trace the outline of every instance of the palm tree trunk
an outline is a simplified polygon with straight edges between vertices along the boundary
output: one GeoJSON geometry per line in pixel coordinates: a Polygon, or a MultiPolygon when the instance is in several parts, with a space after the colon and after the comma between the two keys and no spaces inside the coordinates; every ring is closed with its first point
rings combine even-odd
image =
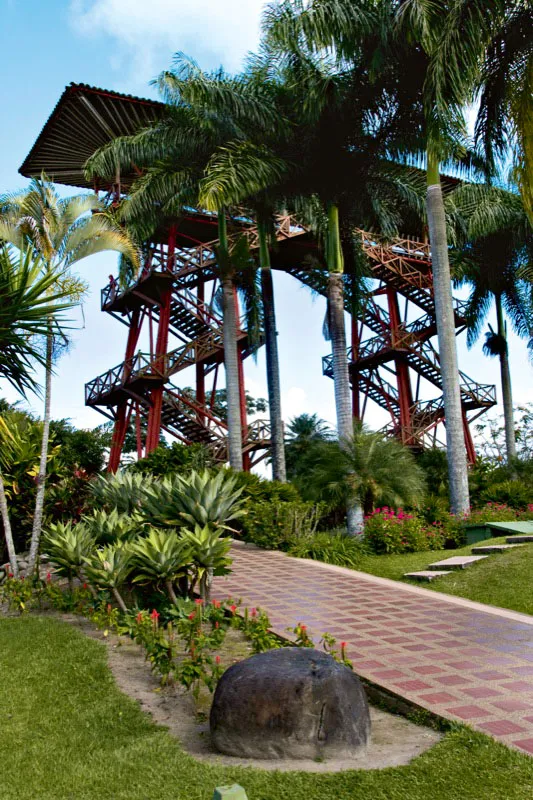
{"type": "Polygon", "coordinates": [[[15,578],[18,578],[18,566],[10,521],[6,495],[5,494],[5,488],[2,476],[0,473],[0,511],[4,532],[9,561],[12,573],[15,578]]]}
{"type": "Polygon", "coordinates": [[[495,300],[497,319],[497,326],[498,334],[505,343],[505,346],[499,357],[500,361],[502,396],[504,415],[504,423],[506,447],[507,463],[511,464],[517,457],[515,434],[511,378],[508,349],[501,297],[501,295],[497,294],[495,300]]]}
{"type": "Polygon", "coordinates": [[[258,222],[259,250],[261,273],[261,281],[265,334],[267,377],[271,434],[272,476],[274,480],[286,482],[286,472],[284,434],[282,417],[279,362],[274,296],[272,275],[266,228],[262,222],[258,222]]]}
{"type": "Polygon", "coordinates": [[[51,323],[49,323],[46,343],[45,376],[45,401],[39,470],[37,481],[37,486],[35,507],[27,574],[31,575],[35,570],[39,548],[42,524],[44,506],[48,452],[51,406],[52,363],[53,349],[53,336],[51,323]]]}
{"type": "Polygon", "coordinates": [[[427,212],[432,258],[434,299],[443,389],[451,512],[455,514],[467,514],[470,508],[466,451],[464,437],[463,422],[455,331],[455,323],[448,252],[445,212],[437,160],[428,153],[428,167],[427,212]]]}
{"type": "MultiPolygon", "coordinates": [[[[343,260],[340,242],[338,208],[332,204],[328,207],[328,244],[327,249],[328,271],[328,298],[329,326],[332,349],[333,375],[338,436],[341,447],[347,443],[353,435],[352,406],[347,351],[344,310],[343,260]]],[[[347,503],[347,530],[350,535],[360,534],[363,530],[363,514],[360,501],[354,498],[347,503]]]]}
{"type": "MultiPolygon", "coordinates": [[[[221,282],[223,294],[223,324],[224,358],[226,380],[229,464],[235,471],[243,471],[242,438],[242,432],[240,408],[239,373],[239,358],[237,342],[237,326],[234,283],[227,274],[229,263],[224,263],[222,269],[221,282]]],[[[219,244],[221,260],[228,262],[229,254],[226,219],[223,209],[218,215],[219,244]]]]}

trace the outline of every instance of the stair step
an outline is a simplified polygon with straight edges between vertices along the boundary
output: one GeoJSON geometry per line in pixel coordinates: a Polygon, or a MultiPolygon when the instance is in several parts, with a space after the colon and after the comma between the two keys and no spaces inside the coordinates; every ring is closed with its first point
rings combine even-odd
{"type": "Polygon", "coordinates": [[[521,534],[523,535],[510,536],[506,537],[506,542],[510,545],[514,545],[518,544],[523,543],[533,542],[533,534],[521,534]]]}
{"type": "Polygon", "coordinates": [[[423,570],[404,574],[403,577],[415,580],[422,581],[430,582],[437,578],[447,575],[452,573],[448,570],[423,570]]]}
{"type": "Polygon", "coordinates": [[[487,554],[487,555],[495,553],[504,552],[510,549],[521,546],[519,544],[510,543],[506,544],[484,545],[473,547],[471,549],[472,554],[487,554]]]}
{"type": "Polygon", "coordinates": [[[473,555],[471,556],[457,556],[436,562],[428,566],[428,570],[455,569],[463,569],[479,561],[487,558],[489,556],[483,555],[473,555]]]}

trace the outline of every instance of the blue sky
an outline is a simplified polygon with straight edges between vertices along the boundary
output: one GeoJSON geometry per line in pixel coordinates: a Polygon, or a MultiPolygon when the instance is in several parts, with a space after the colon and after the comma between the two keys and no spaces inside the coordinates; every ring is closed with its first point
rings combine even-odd
{"type": "MultiPolygon", "coordinates": [[[[261,0],[97,0],[0,0],[0,46],[6,73],[0,89],[2,120],[0,127],[0,192],[24,187],[26,182],[17,171],[65,86],[73,81],[146,96],[155,96],[147,83],[162,69],[169,67],[173,53],[180,50],[196,58],[204,69],[223,65],[229,70],[238,69],[246,52],[258,43],[261,0]]],[[[285,420],[301,412],[316,412],[328,421],[334,422],[333,382],[321,375],[321,356],[329,352],[321,333],[325,304],[321,298],[313,299],[307,290],[286,275],[276,273],[275,278],[285,420]]],[[[104,421],[98,413],[84,406],[83,383],[123,360],[126,327],[99,311],[99,292],[117,261],[111,253],[82,261],[78,271],[89,282],[91,291],[78,320],[79,329],[74,332],[72,351],[59,362],[54,386],[53,413],[56,418],[67,417],[80,427],[92,427],[104,421]]],[[[480,344],[468,352],[463,337],[459,341],[460,368],[480,383],[496,383],[500,395],[498,364],[483,357],[480,344]]],[[[511,337],[511,359],[516,403],[527,402],[532,375],[524,343],[511,337]]],[[[247,386],[253,394],[267,396],[263,354],[255,365],[250,358],[246,366],[247,386]]],[[[367,419],[378,428],[385,421],[377,411],[367,419]]],[[[15,393],[0,384],[1,394],[16,400],[15,393]]],[[[38,414],[41,403],[33,398],[30,405],[38,414]]]]}

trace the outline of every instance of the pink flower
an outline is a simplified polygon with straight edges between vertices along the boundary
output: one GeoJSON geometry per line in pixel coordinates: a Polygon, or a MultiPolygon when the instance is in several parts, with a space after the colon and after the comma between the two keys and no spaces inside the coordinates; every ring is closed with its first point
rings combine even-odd
{"type": "Polygon", "coordinates": [[[51,582],[52,578],[51,573],[48,571],[46,575],[46,582],[49,583],[51,582]]]}
{"type": "Polygon", "coordinates": [[[257,615],[257,611],[255,607],[251,609],[250,613],[252,618],[255,618],[257,615]]]}

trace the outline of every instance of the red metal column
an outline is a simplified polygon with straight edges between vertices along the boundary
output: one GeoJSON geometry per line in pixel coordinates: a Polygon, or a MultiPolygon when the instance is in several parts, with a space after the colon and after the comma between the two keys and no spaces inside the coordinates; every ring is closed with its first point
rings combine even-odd
{"type": "MultiPolygon", "coordinates": [[[[244,359],[243,350],[243,343],[239,341],[238,348],[239,391],[240,399],[240,411],[243,445],[247,438],[247,412],[244,374],[243,363],[244,359]]],[[[234,286],[236,323],[237,330],[240,330],[240,319],[239,302],[236,288],[234,286]]],[[[250,458],[249,453],[243,453],[243,471],[250,471],[250,458]]]]}
{"type": "MultiPolygon", "coordinates": [[[[206,403],[205,378],[204,364],[200,363],[196,363],[196,399],[199,406],[204,407],[206,403]]],[[[197,290],[197,297],[200,308],[203,309],[205,299],[204,282],[200,280],[197,290]]],[[[201,423],[205,423],[205,418],[203,414],[200,414],[201,423]]]]}
{"type": "MultiPolygon", "coordinates": [[[[164,387],[162,383],[151,391],[151,406],[149,412],[145,450],[147,455],[157,448],[160,436],[163,393],[164,387]]],[[[166,355],[168,347],[168,341],[172,295],[172,290],[168,289],[163,293],[160,306],[159,321],[155,353],[155,359],[166,355]]],[[[176,226],[172,225],[169,230],[167,245],[167,268],[170,272],[173,268],[176,238],[176,226]]]]}
{"type": "MultiPolygon", "coordinates": [[[[411,443],[412,437],[412,430],[411,409],[413,405],[413,400],[409,372],[409,368],[406,362],[400,357],[394,358],[397,379],[400,411],[400,421],[403,443],[407,444],[411,443]]],[[[394,348],[400,338],[401,330],[400,331],[401,320],[399,310],[397,294],[391,286],[387,286],[387,295],[390,323],[391,343],[394,348]]]]}
{"type": "MultiPolygon", "coordinates": [[[[120,459],[129,421],[129,416],[127,412],[128,401],[126,400],[119,405],[116,418],[112,437],[109,460],[107,470],[110,473],[114,473],[118,470],[120,463],[120,459]]],[[[140,309],[136,309],[132,314],[129,329],[125,357],[125,374],[126,372],[128,363],[134,356],[140,333],[141,328],[140,309]]]]}
{"type": "Polygon", "coordinates": [[[463,423],[465,443],[467,454],[467,459],[469,464],[474,465],[477,458],[475,448],[466,414],[463,407],[462,416],[463,414],[463,423]]]}

